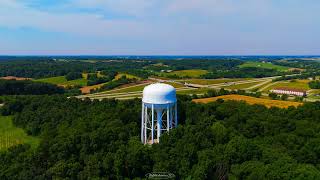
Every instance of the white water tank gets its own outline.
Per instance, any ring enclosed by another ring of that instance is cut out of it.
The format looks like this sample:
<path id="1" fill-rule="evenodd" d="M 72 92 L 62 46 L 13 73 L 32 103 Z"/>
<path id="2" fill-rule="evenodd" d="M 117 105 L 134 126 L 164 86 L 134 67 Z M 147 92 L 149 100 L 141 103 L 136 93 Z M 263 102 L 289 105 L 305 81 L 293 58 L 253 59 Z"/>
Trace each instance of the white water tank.
<path id="1" fill-rule="evenodd" d="M 156 104 L 161 104 L 174 103 L 177 101 L 176 96 L 176 91 L 174 87 L 170 85 L 162 83 L 156 83 L 145 87 L 143 91 L 143 97 L 142 101 L 145 103 Z"/>
<path id="2" fill-rule="evenodd" d="M 177 127 L 178 123 L 177 118 L 177 106 L 176 91 L 174 87 L 170 85 L 162 83 L 156 83 L 145 87 L 143 91 L 142 105 L 141 138 L 142 143 L 147 144 L 159 143 L 159 139 L 162 134 L 170 131 L 170 129 Z"/>

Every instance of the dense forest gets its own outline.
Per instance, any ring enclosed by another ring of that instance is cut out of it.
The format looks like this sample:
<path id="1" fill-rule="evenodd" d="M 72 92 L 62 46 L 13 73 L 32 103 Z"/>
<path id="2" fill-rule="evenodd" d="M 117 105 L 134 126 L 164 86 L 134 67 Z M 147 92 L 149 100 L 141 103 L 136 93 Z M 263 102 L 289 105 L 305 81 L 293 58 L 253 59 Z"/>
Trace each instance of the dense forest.
<path id="1" fill-rule="evenodd" d="M 314 81 L 311 81 L 308 83 L 310 88 L 315 89 L 320 89 L 320 81 L 318 80 Z"/>
<path id="2" fill-rule="evenodd" d="M 0 79 L 0 95 L 40 95 L 49 94 L 47 95 L 56 94 L 62 94 L 66 91 L 64 89 L 55 85 L 51 84 L 38 82 L 34 82 L 29 80 L 20 81 L 12 80 L 4 80 Z"/>
<path id="3" fill-rule="evenodd" d="M 49 77 L 62 76 L 66 75 L 71 72 L 75 72 L 79 73 L 84 72 L 89 72 L 93 73 L 104 70 L 109 71 L 120 71 L 129 72 L 133 71 L 133 74 L 137 74 L 139 73 L 144 74 L 142 70 L 140 71 L 132 70 L 136 68 L 141 70 L 145 66 L 151 63 L 148 61 L 136 61 L 126 60 L 110 61 L 112 60 L 107 61 L 103 61 L 89 62 L 85 61 L 63 60 L 56 60 L 48 59 L 46 60 L 27 60 L 5 61 L 0 61 L 0 76 L 12 76 L 34 78 L 42 78 Z"/>
<path id="4" fill-rule="evenodd" d="M 70 59 L 66 60 L 60 59 L 61 60 L 46 58 L 48 59 L 43 59 L 27 60 L 20 60 L 22 59 L 7 61 L 0 61 L 0 76 L 12 76 L 32 78 L 42 78 L 60 76 L 66 76 L 68 80 L 79 78 L 82 72 L 95 73 L 98 71 L 113 72 L 122 72 L 134 75 L 143 78 L 147 78 L 158 73 L 163 70 L 177 70 L 200 69 L 207 70 L 210 72 L 201 78 L 220 78 L 224 77 L 227 78 L 262 77 L 289 74 L 291 72 L 280 72 L 272 69 L 252 68 L 239 68 L 238 66 L 244 63 L 246 61 L 230 59 L 199 59 L 177 60 L 146 60 L 123 59 L 121 60 L 106 59 L 86 60 L 74 60 Z M 88 83 L 91 85 L 97 84 L 99 82 L 106 82 L 106 80 L 96 78 Z"/>
<path id="5" fill-rule="evenodd" d="M 178 179 L 320 179 L 320 138 L 319 134 L 320 124 L 320 103 L 308 103 L 297 108 L 291 107 L 287 109 L 269 108 L 259 105 L 248 105 L 242 102 L 226 101 L 221 100 L 206 105 L 193 103 L 188 96 L 179 96 L 179 127 L 162 136 L 159 144 L 145 146 L 140 143 L 140 116 L 141 100 L 118 101 L 114 100 L 94 101 L 86 100 L 68 99 L 60 95 L 47 96 L 18 97 L 6 103 L 2 111 L 2 115 L 14 115 L 14 124 L 22 128 L 30 135 L 41 137 L 41 144 L 34 150 L 27 145 L 20 145 L 0 153 L 0 179 L 117 179 L 126 179 L 143 178 L 148 172 L 170 172 L 175 174 Z"/>

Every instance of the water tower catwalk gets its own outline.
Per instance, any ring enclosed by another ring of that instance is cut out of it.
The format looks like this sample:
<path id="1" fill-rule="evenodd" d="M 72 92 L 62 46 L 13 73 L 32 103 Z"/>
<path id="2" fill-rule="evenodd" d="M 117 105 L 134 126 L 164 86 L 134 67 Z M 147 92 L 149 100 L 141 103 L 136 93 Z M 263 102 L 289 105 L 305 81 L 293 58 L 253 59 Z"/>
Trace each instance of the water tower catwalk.
<path id="1" fill-rule="evenodd" d="M 157 84 L 152 84 L 144 88 L 143 92 L 142 107 L 142 111 L 141 134 L 141 139 L 142 143 L 147 144 L 159 143 L 159 139 L 162 134 L 170 131 L 170 129 L 177 127 L 178 123 L 177 114 L 177 105 L 176 92 L 175 88 L 170 85 L 161 83 L 155 83 Z"/>

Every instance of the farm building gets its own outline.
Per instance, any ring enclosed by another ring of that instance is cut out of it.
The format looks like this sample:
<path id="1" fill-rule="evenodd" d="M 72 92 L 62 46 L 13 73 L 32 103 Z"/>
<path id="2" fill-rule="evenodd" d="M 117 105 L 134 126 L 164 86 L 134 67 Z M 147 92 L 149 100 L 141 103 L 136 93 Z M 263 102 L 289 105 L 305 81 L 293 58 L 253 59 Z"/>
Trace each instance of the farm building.
<path id="1" fill-rule="evenodd" d="M 270 90 L 272 92 L 278 94 L 285 94 L 289 95 L 302 96 L 306 96 L 307 94 L 305 90 L 298 89 L 294 88 L 280 87 L 278 88 L 277 88 Z"/>

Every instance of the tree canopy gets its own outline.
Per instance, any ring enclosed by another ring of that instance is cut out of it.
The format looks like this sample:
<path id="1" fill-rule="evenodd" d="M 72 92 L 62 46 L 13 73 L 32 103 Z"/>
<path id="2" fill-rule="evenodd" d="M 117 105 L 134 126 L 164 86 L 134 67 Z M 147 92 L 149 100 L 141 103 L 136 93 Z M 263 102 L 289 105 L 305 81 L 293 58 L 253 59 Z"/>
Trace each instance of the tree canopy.
<path id="1" fill-rule="evenodd" d="M 141 100 L 118 101 L 114 100 L 92 101 L 88 100 L 68 99 L 60 95 L 40 96 L 18 97 L 7 102 L 1 112 L 6 115 L 14 114 L 14 124 L 22 128 L 30 135 L 41 137 L 41 143 L 34 151 L 27 145 L 20 145 L 0 153 L 0 179 L 125 179 L 144 178 L 148 172 L 172 172 L 180 179 L 320 179 L 320 152 L 318 147 L 320 143 L 319 131 L 320 127 L 320 103 L 308 103 L 297 108 L 291 107 L 287 109 L 269 108 L 259 105 L 248 105 L 243 102 L 229 101 L 222 101 L 206 104 L 196 104 L 190 101 L 190 97 L 186 96 L 179 97 L 178 107 L 179 127 L 161 136 L 160 143 L 150 146 L 146 146 L 140 143 L 140 117 Z"/>

